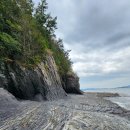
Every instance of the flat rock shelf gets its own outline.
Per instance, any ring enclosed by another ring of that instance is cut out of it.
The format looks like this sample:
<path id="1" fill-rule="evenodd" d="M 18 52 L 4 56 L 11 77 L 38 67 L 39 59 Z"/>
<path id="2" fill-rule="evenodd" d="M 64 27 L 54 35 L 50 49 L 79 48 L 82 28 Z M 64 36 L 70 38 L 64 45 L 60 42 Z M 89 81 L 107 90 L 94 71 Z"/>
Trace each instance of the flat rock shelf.
<path id="1" fill-rule="evenodd" d="M 83 95 L 69 95 L 67 98 L 55 101 L 38 102 L 32 101 L 17 101 L 14 97 L 10 95 L 8 97 L 6 94 L 6 98 L 5 100 L 3 96 L 0 101 L 0 130 L 130 130 L 130 111 L 126 110 L 111 102 L 102 98 L 104 97 L 99 94 L 93 93 L 87 93 Z"/>

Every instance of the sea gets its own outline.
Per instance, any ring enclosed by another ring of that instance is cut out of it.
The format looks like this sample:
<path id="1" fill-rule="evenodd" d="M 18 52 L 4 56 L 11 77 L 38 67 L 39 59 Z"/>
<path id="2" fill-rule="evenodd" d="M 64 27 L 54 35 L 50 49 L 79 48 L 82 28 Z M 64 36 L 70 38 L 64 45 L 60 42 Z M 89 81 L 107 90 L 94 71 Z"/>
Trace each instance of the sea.
<path id="1" fill-rule="evenodd" d="M 108 92 L 113 93 L 117 93 L 121 96 L 119 97 L 112 97 L 106 98 L 106 99 L 111 101 L 128 110 L 130 110 L 130 87 L 128 88 L 113 88 L 109 89 L 111 88 L 107 89 L 109 88 L 101 89 L 87 89 L 83 91 L 88 92 L 105 92 L 103 93 Z"/>

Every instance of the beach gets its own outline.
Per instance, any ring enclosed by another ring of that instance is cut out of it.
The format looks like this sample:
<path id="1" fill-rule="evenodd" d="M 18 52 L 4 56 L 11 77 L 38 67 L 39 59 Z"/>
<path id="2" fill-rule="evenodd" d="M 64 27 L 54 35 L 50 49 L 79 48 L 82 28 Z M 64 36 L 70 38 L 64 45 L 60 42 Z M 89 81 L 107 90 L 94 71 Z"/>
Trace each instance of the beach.
<path id="1" fill-rule="evenodd" d="M 97 89 L 91 90 L 93 89 L 87 90 L 85 91 L 88 92 L 92 92 L 96 93 L 94 92 L 101 93 L 117 93 L 121 96 L 112 97 L 108 97 L 104 99 L 110 100 L 115 103 L 124 108 L 128 110 L 130 110 L 130 88 L 128 87 L 121 87 L 119 88 L 103 88 Z"/>
<path id="2" fill-rule="evenodd" d="M 104 98 L 109 97 L 119 96 L 118 94 L 106 93 L 84 93 L 84 95 L 68 95 L 65 99 L 61 99 L 56 101 L 46 101 L 42 102 L 30 101 L 19 101 L 15 99 L 12 95 L 5 92 L 6 94 L 6 98 L 2 97 L 0 101 L 1 106 L 0 107 L 0 130 L 130 130 L 130 111 L 123 108 L 114 103 L 113 103 L 109 100 L 104 99 Z"/>

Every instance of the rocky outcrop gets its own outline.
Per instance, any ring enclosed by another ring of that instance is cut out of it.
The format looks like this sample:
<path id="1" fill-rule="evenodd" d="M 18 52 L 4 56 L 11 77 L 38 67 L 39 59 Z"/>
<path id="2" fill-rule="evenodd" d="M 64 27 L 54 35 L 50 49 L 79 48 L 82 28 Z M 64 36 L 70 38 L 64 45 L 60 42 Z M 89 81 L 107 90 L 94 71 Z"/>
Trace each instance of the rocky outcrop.
<path id="1" fill-rule="evenodd" d="M 66 95 L 66 93 L 63 88 L 61 82 L 57 69 L 55 62 L 52 56 L 50 55 L 49 54 L 46 58 L 46 60 L 40 64 L 34 69 L 28 69 L 23 67 L 15 62 L 9 63 L 3 63 L 3 61 L 0 65 L 0 87 L 2 87 L 6 89 L 10 92 L 16 97 L 22 99 L 41 100 L 53 100 L 59 98 L 64 98 Z"/>
<path id="2" fill-rule="evenodd" d="M 0 89 L 0 130 L 130 130 L 130 111 L 126 110 L 111 102 L 100 97 L 97 97 L 97 94 L 93 93 L 89 93 L 82 95 L 69 95 L 68 98 L 56 101 L 50 102 L 51 101 L 46 102 L 24 101 L 18 101 L 9 93 L 2 89 Z"/>
<path id="3" fill-rule="evenodd" d="M 73 93 L 78 94 L 82 94 L 82 91 L 80 90 L 79 77 L 75 74 L 72 72 L 70 73 L 69 73 L 64 77 L 63 78 L 63 87 L 67 94 L 68 93 Z"/>

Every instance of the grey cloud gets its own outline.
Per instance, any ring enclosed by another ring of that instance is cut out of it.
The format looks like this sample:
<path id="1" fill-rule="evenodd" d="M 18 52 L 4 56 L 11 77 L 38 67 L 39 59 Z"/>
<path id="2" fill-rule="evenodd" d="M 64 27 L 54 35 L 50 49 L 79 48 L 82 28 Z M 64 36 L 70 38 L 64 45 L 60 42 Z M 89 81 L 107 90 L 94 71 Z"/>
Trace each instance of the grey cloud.
<path id="1" fill-rule="evenodd" d="M 89 84 L 85 84 L 91 86 L 95 78 L 101 76 L 104 81 L 104 84 L 107 85 L 108 84 L 113 86 L 118 84 L 118 80 L 120 84 L 124 84 L 124 80 L 128 84 L 128 77 L 130 77 L 130 60 L 129 62 L 130 56 L 130 0 L 80 0 L 82 1 L 76 0 L 48 0 L 49 6 L 49 11 L 54 16 L 58 16 L 58 29 L 56 32 L 57 36 L 63 38 L 65 45 L 66 49 L 72 50 L 70 56 L 74 63 L 74 70 L 80 75 L 81 79 L 81 85 L 82 83 L 82 77 L 86 77 L 87 80 L 90 77 L 94 77 L 88 82 L 92 82 Z M 116 79 L 115 83 L 113 78 L 110 84 L 105 79 L 106 76 L 109 79 L 111 77 L 117 78 Z M 93 83 L 100 86 L 101 86 L 100 80 L 98 83 Z"/>
<path id="2" fill-rule="evenodd" d="M 96 43 L 97 40 L 97 45 L 102 44 L 104 45 L 105 44 L 107 45 L 108 43 L 113 44 L 115 44 L 115 42 L 114 40 L 117 39 L 120 35 L 120 39 L 124 37 L 125 37 L 124 32 L 128 32 L 129 35 L 130 31 L 129 29 L 130 25 L 130 14 L 127 12 L 130 12 L 130 8 L 129 11 L 127 8 L 130 4 L 127 3 L 130 1 L 126 1 L 126 4 L 123 5 L 122 2 L 115 0 L 113 1 L 103 0 L 106 1 L 106 2 L 95 0 L 92 1 L 88 0 L 85 2 L 83 2 L 82 8 L 77 9 L 79 13 L 74 17 L 78 18 L 76 20 L 76 24 L 75 22 L 71 31 L 67 32 L 65 39 L 68 42 L 85 42 L 86 40 L 86 46 L 89 45 L 87 41 L 92 40 L 96 41 L 95 42 L 90 44 L 92 45 Z M 109 39 L 111 38 L 111 34 L 113 38 L 114 39 L 111 43 L 110 43 Z M 90 5 L 88 6 L 86 8 L 86 5 Z M 122 3 L 122 7 L 121 5 Z M 107 40 L 108 38 L 108 42 Z"/>
<path id="3" fill-rule="evenodd" d="M 113 35 L 109 38 L 108 38 L 107 42 L 109 42 L 109 44 L 113 43 L 114 41 L 115 44 L 119 42 L 120 41 L 124 40 L 125 39 L 129 39 L 130 41 L 130 32 L 126 33 L 128 32 L 122 32 L 120 33 L 114 34 L 114 37 Z M 116 36 L 116 37 L 115 38 L 115 36 Z"/>
<path id="4" fill-rule="evenodd" d="M 48 0 L 49 6 L 49 13 L 50 11 L 53 16 L 58 16 L 58 27 L 57 34 L 61 34 L 64 38 L 65 42 L 73 44 L 78 43 L 82 44 L 87 47 L 87 45 L 90 46 L 97 45 L 97 47 L 101 45 L 115 44 L 115 40 L 121 40 L 128 36 L 130 33 L 130 29 L 129 31 L 130 25 L 130 4 L 129 0 L 83 0 L 79 2 L 78 0 L 52 0 Z"/>

